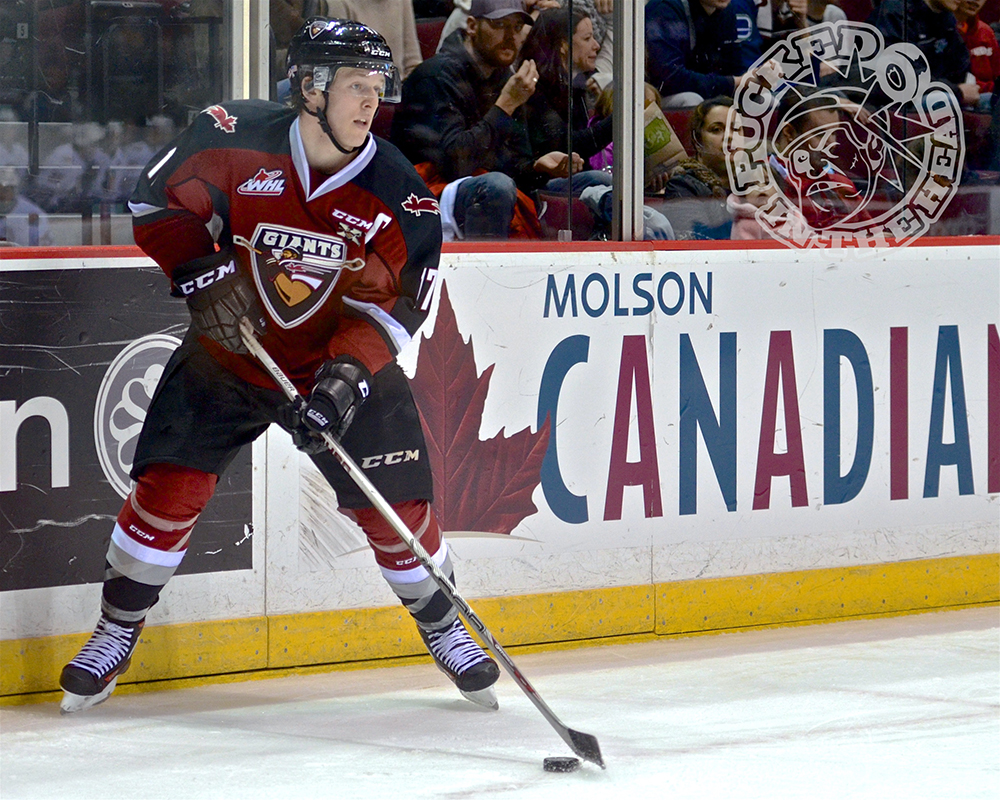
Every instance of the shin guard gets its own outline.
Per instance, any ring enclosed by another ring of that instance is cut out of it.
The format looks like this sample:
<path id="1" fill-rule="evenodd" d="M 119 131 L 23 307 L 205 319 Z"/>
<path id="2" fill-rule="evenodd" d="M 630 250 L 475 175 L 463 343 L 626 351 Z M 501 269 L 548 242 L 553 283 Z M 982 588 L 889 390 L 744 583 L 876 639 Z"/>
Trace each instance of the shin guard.
<path id="1" fill-rule="evenodd" d="M 457 612 L 440 590 L 425 568 L 418 562 L 388 523 L 376 509 L 369 508 L 346 511 L 361 525 L 375 554 L 380 570 L 393 591 L 412 615 L 421 629 L 430 631 L 446 627 L 456 620 Z M 439 526 L 429 504 L 421 500 L 397 504 L 392 507 L 435 562 L 453 582 L 454 573 L 446 542 L 442 538 Z"/>
<path id="2" fill-rule="evenodd" d="M 184 558 L 192 528 L 214 491 L 217 476 L 175 465 L 153 464 L 143 472 L 132 492 L 126 499 L 118 516 L 107 554 L 102 610 L 109 616 L 123 622 L 138 622 L 156 601 L 160 590 L 174 573 Z"/>

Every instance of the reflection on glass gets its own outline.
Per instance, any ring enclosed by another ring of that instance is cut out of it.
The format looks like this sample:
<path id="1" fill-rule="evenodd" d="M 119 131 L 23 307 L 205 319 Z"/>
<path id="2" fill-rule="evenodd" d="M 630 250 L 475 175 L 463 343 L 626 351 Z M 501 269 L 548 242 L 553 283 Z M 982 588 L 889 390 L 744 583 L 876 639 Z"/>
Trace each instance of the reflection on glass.
<path id="1" fill-rule="evenodd" d="M 223 45 L 223 0 L 71 0 L 55 3 L 31 2 L 3 3 L 0 7 L 0 27 L 6 33 L 0 45 L 0 169 L 7 167 L 0 211 L 5 217 L 7 243 L 30 244 L 132 243 L 126 204 L 139 172 L 158 149 L 205 107 L 223 99 L 229 61 Z M 17 181 L 18 209 L 30 204 L 41 223 L 28 227 L 27 241 L 11 233 L 22 228 L 8 197 L 14 175 Z"/>

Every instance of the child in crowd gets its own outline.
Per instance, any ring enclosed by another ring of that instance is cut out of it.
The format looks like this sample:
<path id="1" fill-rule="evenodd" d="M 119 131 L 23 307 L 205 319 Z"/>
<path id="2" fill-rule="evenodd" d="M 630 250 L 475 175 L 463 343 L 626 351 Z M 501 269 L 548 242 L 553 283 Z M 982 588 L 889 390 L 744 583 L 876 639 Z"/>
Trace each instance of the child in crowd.
<path id="1" fill-rule="evenodd" d="M 614 84 L 609 84 L 599 95 L 595 104 L 593 113 L 588 124 L 592 127 L 612 118 L 614 101 Z M 590 158 L 590 164 L 592 168 L 610 172 L 612 168 L 614 159 L 614 146 L 612 142 Z M 652 103 L 659 107 L 662 101 L 660 93 L 650 83 L 644 83 L 644 107 L 649 107 Z M 666 178 L 664 172 L 658 172 L 647 184 L 645 188 L 648 193 L 655 193 L 661 191 Z"/>

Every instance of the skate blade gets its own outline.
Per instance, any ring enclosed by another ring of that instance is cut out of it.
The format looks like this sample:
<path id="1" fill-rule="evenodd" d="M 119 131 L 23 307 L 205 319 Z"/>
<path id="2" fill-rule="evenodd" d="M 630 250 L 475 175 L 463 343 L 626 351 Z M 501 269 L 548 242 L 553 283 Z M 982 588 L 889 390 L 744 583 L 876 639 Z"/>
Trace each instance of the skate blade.
<path id="1" fill-rule="evenodd" d="M 74 713 L 85 710 L 104 702 L 109 697 L 116 687 L 117 681 L 117 675 L 103 691 L 95 695 L 79 695 L 64 690 L 64 694 L 60 704 L 60 714 L 63 715 Z"/>
<path id="2" fill-rule="evenodd" d="M 462 695 L 467 699 L 476 704 L 492 710 L 499 710 L 498 700 L 493 685 L 486 688 L 475 691 L 467 691 L 459 690 Z"/>

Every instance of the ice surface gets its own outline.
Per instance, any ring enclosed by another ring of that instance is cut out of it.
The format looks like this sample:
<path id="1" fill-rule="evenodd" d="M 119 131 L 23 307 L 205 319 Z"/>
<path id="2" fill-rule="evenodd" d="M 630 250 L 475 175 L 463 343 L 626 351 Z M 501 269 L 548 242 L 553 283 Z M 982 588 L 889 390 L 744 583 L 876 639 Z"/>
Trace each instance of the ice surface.
<path id="1" fill-rule="evenodd" d="M 817 798 L 899 800 L 1000 798 L 1000 609 L 992 607 L 911 616 L 519 655 L 514 660 L 564 723 L 598 737 L 609 769 L 586 765 L 570 775 L 543 772 L 543 757 L 571 753 L 507 675 L 499 683 L 500 712 L 489 712 L 463 700 L 432 665 L 331 673 L 115 697 L 78 716 L 60 717 L 56 703 L 0 708 L 0 796 L 5 800 L 255 798 L 400 800 L 469 798 L 562 800 L 672 798 Z"/>

